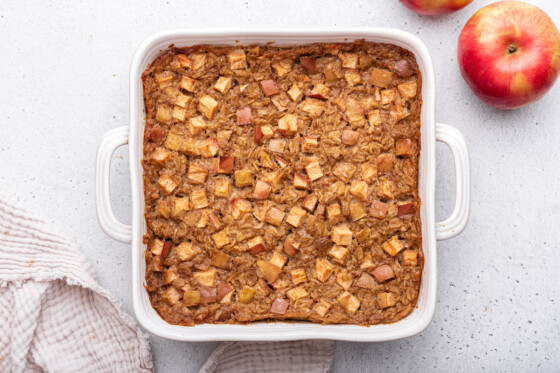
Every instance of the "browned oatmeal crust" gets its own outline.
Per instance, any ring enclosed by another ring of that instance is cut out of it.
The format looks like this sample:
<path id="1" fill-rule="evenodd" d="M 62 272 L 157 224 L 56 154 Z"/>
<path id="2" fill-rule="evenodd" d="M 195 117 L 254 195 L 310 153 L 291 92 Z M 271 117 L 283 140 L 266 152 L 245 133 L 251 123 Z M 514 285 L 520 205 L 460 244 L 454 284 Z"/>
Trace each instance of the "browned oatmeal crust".
<path id="1" fill-rule="evenodd" d="M 146 120 L 144 136 L 143 175 L 147 232 L 145 236 L 146 286 L 152 305 L 166 322 L 182 325 L 205 323 L 243 323 L 267 319 L 294 319 L 325 323 L 343 323 L 365 325 L 396 322 L 410 313 L 416 305 L 424 260 L 422 249 L 417 177 L 420 139 L 421 75 L 412 53 L 394 45 L 357 41 L 349 44 L 315 44 L 281 49 L 273 46 L 172 48 L 151 63 L 143 74 Z"/>

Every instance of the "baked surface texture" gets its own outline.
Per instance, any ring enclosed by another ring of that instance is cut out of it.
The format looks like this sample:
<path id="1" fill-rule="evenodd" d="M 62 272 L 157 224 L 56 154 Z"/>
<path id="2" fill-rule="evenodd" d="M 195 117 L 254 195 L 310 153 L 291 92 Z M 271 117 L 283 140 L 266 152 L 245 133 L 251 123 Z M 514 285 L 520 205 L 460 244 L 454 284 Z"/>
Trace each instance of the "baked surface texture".
<path id="1" fill-rule="evenodd" d="M 146 117 L 144 137 L 143 176 L 147 230 L 145 237 L 146 285 L 154 309 L 169 323 L 189 326 L 202 323 L 247 323 L 252 321 L 285 319 L 366 325 L 396 322 L 410 313 L 416 305 L 424 260 L 421 244 L 420 200 L 418 196 L 418 163 L 420 144 L 421 75 L 413 54 L 400 47 L 357 40 L 351 43 L 310 45 L 281 48 L 272 46 L 222 47 L 198 46 L 168 49 L 142 74 Z"/>

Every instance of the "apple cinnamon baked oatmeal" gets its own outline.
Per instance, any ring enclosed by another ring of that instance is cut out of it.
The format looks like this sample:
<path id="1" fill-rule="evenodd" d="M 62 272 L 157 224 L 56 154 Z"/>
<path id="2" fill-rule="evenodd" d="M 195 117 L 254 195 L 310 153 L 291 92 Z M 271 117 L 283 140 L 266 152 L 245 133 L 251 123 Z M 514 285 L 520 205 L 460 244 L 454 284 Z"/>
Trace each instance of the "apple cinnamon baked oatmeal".
<path id="1" fill-rule="evenodd" d="M 420 140 L 421 76 L 413 54 L 394 45 L 358 41 L 339 44 L 318 44 L 285 48 L 270 46 L 228 47 L 196 46 L 170 49 L 154 61 L 143 74 L 146 120 L 144 138 L 143 175 L 147 232 L 145 236 L 146 286 L 154 309 L 169 323 L 183 325 L 206 323 L 244 323 L 260 320 L 286 319 L 366 325 L 396 322 L 410 313 L 416 305 L 423 266 L 417 178 Z"/>

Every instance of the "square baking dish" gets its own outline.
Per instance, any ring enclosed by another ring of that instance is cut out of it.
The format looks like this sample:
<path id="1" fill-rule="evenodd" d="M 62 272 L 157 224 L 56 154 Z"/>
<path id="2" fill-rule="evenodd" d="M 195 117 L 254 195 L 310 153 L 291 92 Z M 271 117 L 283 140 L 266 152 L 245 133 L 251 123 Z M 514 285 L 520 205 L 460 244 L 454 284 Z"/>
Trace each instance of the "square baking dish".
<path id="1" fill-rule="evenodd" d="M 470 204 L 470 171 L 468 150 L 463 135 L 452 127 L 435 122 L 435 80 L 432 61 L 426 46 L 415 36 L 400 30 L 380 28 L 361 29 L 269 30 L 175 30 L 159 33 L 147 39 L 138 49 L 132 61 L 130 76 L 130 125 L 113 129 L 103 137 L 98 148 L 96 170 L 96 199 L 98 219 L 103 230 L 112 238 L 131 244 L 132 255 L 133 305 L 136 316 L 141 325 L 151 333 L 169 339 L 187 341 L 210 341 L 233 340 L 270 341 L 309 339 L 328 339 L 363 342 L 384 341 L 412 336 L 424 330 L 432 320 L 436 306 L 437 266 L 436 241 L 457 236 L 465 227 L 468 220 Z M 375 325 L 367 327 L 352 325 L 325 325 L 299 321 L 257 322 L 246 325 L 204 324 L 189 327 L 167 324 L 153 309 L 144 287 L 145 269 L 143 236 L 146 232 L 141 161 L 143 152 L 144 108 L 141 74 L 149 64 L 171 45 L 180 46 L 203 44 L 220 46 L 262 44 L 273 42 L 275 46 L 301 45 L 322 42 L 350 42 L 356 39 L 393 44 L 409 50 L 415 55 L 422 75 L 421 146 L 419 169 L 419 195 L 422 201 L 421 211 L 423 248 L 425 260 L 418 302 L 413 312 L 396 323 Z M 110 204 L 109 168 L 112 155 L 116 147 L 129 143 L 130 174 L 132 191 L 132 226 L 122 224 L 115 217 Z M 455 160 L 456 194 L 455 208 L 450 218 L 442 222 L 435 223 L 435 141 L 442 141 L 451 148 Z"/>

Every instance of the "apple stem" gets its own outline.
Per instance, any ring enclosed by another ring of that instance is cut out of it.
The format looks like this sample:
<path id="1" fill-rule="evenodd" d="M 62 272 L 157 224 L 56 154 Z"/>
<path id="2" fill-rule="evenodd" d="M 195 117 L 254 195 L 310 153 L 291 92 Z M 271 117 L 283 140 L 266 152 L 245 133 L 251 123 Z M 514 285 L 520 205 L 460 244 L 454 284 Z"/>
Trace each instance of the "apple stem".
<path id="1" fill-rule="evenodd" d="M 512 54 L 516 52 L 518 50 L 516 45 L 512 44 L 511 43 L 508 47 L 507 52 L 508 50 L 508 54 Z"/>

